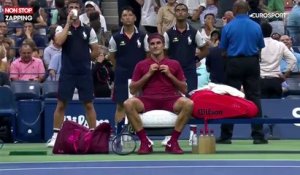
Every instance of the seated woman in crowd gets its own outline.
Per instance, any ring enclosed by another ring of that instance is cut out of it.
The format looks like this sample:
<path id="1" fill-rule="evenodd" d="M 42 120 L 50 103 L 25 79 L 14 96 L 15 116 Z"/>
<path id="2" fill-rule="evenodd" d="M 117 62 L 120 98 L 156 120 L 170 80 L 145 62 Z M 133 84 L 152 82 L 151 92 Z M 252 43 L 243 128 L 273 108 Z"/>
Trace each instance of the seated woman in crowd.
<path id="1" fill-rule="evenodd" d="M 4 61 L 10 62 L 15 56 L 15 51 L 14 46 L 15 48 L 15 42 L 12 38 L 8 37 L 8 27 L 6 22 L 0 22 L 0 44 L 1 44 L 5 47 L 6 51 L 6 56 L 7 57 L 3 58 L 3 62 Z"/>

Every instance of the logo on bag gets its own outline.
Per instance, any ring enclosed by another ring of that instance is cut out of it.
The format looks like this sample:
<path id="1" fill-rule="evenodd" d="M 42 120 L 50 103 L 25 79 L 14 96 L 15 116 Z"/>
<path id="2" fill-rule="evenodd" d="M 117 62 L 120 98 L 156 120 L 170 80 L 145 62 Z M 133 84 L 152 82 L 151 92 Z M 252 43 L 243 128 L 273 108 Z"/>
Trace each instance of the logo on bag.
<path id="1" fill-rule="evenodd" d="M 223 115 L 223 111 L 219 110 L 204 109 L 199 109 L 198 112 L 198 114 L 203 115 Z"/>
<path id="2" fill-rule="evenodd" d="M 74 116 L 67 115 L 66 117 L 65 115 L 65 121 L 67 120 L 75 122 L 79 124 L 88 128 L 88 123 L 84 115 Z M 97 120 L 96 123 L 97 126 L 102 123 L 109 123 L 109 120 L 107 119 L 104 120 L 100 119 L 102 120 Z"/>

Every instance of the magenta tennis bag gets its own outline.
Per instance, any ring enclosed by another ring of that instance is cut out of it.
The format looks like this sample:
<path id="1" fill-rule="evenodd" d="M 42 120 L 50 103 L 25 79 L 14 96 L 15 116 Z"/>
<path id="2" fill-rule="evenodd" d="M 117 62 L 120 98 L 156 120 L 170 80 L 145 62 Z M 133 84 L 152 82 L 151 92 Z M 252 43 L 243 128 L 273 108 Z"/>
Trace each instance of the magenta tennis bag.
<path id="1" fill-rule="evenodd" d="M 86 154 L 105 153 L 109 153 L 109 140 L 111 132 L 111 126 L 107 123 L 103 123 L 97 126 L 94 131 L 89 131 L 89 129 L 75 122 L 71 121 L 65 121 L 57 137 L 53 150 L 53 154 Z"/>

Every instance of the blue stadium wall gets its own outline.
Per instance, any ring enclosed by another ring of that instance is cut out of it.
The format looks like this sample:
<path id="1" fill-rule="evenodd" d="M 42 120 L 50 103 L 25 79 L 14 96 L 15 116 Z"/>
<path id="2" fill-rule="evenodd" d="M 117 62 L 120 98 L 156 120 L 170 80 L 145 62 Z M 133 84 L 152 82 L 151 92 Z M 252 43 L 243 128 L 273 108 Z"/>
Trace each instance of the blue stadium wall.
<path id="1" fill-rule="evenodd" d="M 44 100 L 23 100 L 18 102 L 18 114 L 15 127 L 16 139 L 21 142 L 43 142 L 52 137 L 53 115 L 56 105 L 56 99 L 46 99 Z M 264 117 L 277 118 L 285 118 L 300 117 L 300 100 L 294 99 L 277 99 L 275 100 L 262 100 L 263 113 Z M 269 139 L 300 139 L 300 124 L 283 124 L 267 125 L 264 125 L 264 131 Z M 110 100 L 112 99 L 96 99 L 94 103 L 97 114 L 97 121 L 108 119 L 113 127 L 114 125 L 114 121 L 115 103 Z M 84 109 L 80 101 L 71 101 L 69 104 L 65 114 L 66 119 L 75 121 L 83 125 L 87 125 Z M 234 138 L 241 139 L 249 139 L 251 134 L 250 124 L 236 124 L 234 130 Z M 220 133 L 220 125 L 209 125 L 210 129 L 213 129 L 217 137 Z M 189 135 L 189 126 L 187 125 L 180 139 L 188 139 Z M 203 127 L 202 125 L 198 125 L 198 130 Z"/>

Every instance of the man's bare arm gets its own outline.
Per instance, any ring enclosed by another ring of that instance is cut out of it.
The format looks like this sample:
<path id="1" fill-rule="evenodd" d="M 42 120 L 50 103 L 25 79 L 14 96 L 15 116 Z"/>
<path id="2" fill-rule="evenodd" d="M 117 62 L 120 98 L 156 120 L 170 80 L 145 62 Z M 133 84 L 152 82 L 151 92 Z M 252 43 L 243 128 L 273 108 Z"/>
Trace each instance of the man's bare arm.
<path id="1" fill-rule="evenodd" d="M 56 43 L 60 46 L 62 46 L 65 41 L 66 41 L 68 34 L 69 29 L 72 22 L 71 15 L 72 17 L 72 13 L 69 13 L 68 18 L 67 16 L 67 21 L 62 31 L 63 32 L 60 32 L 56 34 L 54 39 Z"/>

